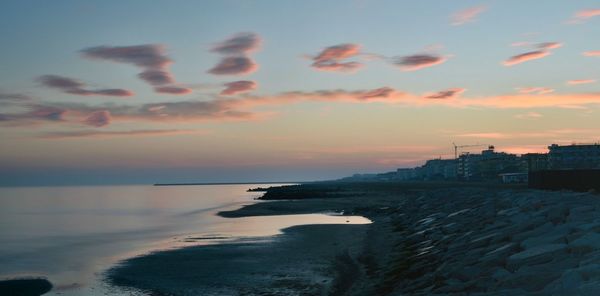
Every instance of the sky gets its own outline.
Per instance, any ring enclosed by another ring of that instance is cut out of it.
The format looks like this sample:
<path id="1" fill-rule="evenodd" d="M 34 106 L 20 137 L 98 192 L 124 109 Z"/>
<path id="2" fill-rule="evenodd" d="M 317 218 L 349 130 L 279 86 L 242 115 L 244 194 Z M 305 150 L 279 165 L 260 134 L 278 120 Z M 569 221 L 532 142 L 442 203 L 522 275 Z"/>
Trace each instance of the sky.
<path id="1" fill-rule="evenodd" d="M 497 150 L 513 153 L 544 152 L 551 143 L 565 144 L 600 141 L 600 38 L 600 3 L 591 0 L 401 1 L 350 0 L 346 1 L 50 1 L 6 0 L 0 4 L 0 185 L 64 185 L 186 182 L 299 181 L 338 178 L 356 173 L 383 172 L 422 164 L 426 159 L 454 157 L 454 145 L 495 145 Z"/>

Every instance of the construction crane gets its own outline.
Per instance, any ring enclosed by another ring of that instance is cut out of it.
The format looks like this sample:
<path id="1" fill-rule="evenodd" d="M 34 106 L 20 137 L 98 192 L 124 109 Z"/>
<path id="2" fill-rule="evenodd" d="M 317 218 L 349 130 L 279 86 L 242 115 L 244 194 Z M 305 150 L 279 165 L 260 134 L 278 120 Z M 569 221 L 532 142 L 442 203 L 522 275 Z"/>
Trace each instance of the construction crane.
<path id="1" fill-rule="evenodd" d="M 452 145 L 453 144 L 455 155 L 455 159 L 459 158 L 458 157 L 458 149 L 460 148 L 477 147 L 481 147 L 490 146 L 486 144 L 482 144 L 466 145 L 456 145 L 453 141 Z"/>

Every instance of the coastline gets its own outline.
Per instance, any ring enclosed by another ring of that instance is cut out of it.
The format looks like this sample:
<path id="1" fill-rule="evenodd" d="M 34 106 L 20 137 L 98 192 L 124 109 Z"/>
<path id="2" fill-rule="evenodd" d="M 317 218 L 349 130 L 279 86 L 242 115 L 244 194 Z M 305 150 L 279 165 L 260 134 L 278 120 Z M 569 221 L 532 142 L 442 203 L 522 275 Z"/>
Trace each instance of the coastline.
<path id="1" fill-rule="evenodd" d="M 270 201 L 255 203 L 233 211 L 221 212 L 221 216 L 230 218 L 256 216 L 332 212 L 365 216 L 374 222 L 367 225 L 307 225 L 284 229 L 282 234 L 262 243 L 248 244 L 243 241 L 209 246 L 189 247 L 172 251 L 159 252 L 127 260 L 107 272 L 107 279 L 115 285 L 133 287 L 157 293 L 177 295 L 260 295 L 264 293 L 292 295 L 385 295 L 414 294 L 559 294 L 567 292 L 583 293 L 600 290 L 600 273 L 590 273 L 600 267 L 600 210 L 599 196 L 589 193 L 551 192 L 506 186 L 489 186 L 485 184 L 445 184 L 338 183 L 331 182 L 282 187 L 268 190 L 264 197 Z"/>

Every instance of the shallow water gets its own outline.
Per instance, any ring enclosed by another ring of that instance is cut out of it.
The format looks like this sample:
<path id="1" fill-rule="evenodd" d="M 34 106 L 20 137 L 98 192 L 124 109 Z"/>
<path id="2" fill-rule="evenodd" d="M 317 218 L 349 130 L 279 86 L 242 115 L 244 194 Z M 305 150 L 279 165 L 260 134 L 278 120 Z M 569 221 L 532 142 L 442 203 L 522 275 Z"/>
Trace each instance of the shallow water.
<path id="1" fill-rule="evenodd" d="M 192 245 L 225 242 L 241 238 L 250 239 L 278 234 L 281 228 L 305 224 L 370 223 L 366 218 L 318 214 L 236 218 L 223 218 L 215 215 L 218 211 L 234 209 L 253 202 L 262 193 L 247 193 L 246 189 L 265 185 L 244 185 L 170 186 L 166 187 L 140 186 L 58 187 L 14 188 L 0 188 L 0 278 L 20 276 L 46 276 L 56 287 L 49 295 L 103 295 L 107 293 L 129 295 L 131 291 L 121 291 L 113 287 L 107 287 L 102 281 L 102 272 L 120 260 L 153 251 Z"/>

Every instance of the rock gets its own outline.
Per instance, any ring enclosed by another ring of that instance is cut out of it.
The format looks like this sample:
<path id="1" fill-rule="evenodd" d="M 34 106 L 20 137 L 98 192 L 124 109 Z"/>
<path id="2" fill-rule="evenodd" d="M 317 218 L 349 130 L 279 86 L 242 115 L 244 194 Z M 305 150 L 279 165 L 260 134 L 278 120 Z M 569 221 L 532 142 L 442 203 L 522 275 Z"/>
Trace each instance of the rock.
<path id="1" fill-rule="evenodd" d="M 551 222 L 556 225 L 557 224 L 563 223 L 567 220 L 566 219 L 569 214 L 569 208 L 565 206 L 557 206 L 552 208 L 547 211 L 546 216 L 547 220 Z"/>
<path id="2" fill-rule="evenodd" d="M 28 296 L 36 296 L 44 294 L 51 290 L 53 286 L 48 280 L 41 278 L 28 278 L 26 279 L 18 279 L 0 280 L 0 295 Z"/>
<path id="3" fill-rule="evenodd" d="M 512 276 L 512 273 L 503 268 L 499 267 L 492 273 L 492 278 L 497 282 L 506 280 L 508 277 Z"/>
<path id="4" fill-rule="evenodd" d="M 545 293 L 555 295 L 598 295 L 598 291 L 600 291 L 600 264 L 592 264 L 589 265 L 567 270 L 556 280 L 547 286 L 544 290 Z"/>
<path id="5" fill-rule="evenodd" d="M 517 251 L 519 247 L 516 243 L 509 243 L 504 245 L 503 245 L 492 250 L 482 256 L 479 260 L 483 265 L 487 266 L 491 266 L 504 265 L 507 257 Z"/>
<path id="6" fill-rule="evenodd" d="M 543 234 L 539 236 L 529 238 L 522 241 L 521 244 L 522 247 L 527 250 L 539 245 L 557 243 L 566 243 L 567 241 L 566 237 L 567 233 L 556 233 L 550 232 L 547 234 Z"/>
<path id="7" fill-rule="evenodd" d="M 513 271 L 517 270 L 521 267 L 526 265 L 528 266 L 545 263 L 549 262 L 553 260 L 555 256 L 560 256 L 566 254 L 567 248 L 567 244 L 545 244 L 543 245 L 536 246 L 522 252 L 514 254 L 509 257 L 507 261 L 507 265 L 508 269 Z"/>
<path id="8" fill-rule="evenodd" d="M 595 250 L 600 249 L 600 234 L 593 232 L 589 232 L 578 238 L 569 243 L 569 246 L 572 251 L 578 253 L 587 253 Z"/>

